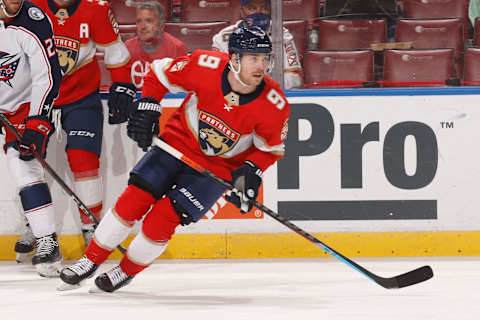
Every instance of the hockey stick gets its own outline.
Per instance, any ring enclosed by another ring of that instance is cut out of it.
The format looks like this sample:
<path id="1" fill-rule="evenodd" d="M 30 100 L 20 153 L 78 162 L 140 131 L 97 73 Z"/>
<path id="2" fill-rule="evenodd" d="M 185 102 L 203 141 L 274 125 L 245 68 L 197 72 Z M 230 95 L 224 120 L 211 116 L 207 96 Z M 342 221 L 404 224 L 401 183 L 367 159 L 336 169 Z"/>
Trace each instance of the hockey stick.
<path id="1" fill-rule="evenodd" d="M 419 283 L 427 280 L 433 277 L 433 271 L 430 266 L 424 266 L 397 276 L 388 278 L 381 277 L 371 272 L 343 255 L 300 228 L 291 222 L 257 201 L 251 201 L 253 205 L 266 213 L 271 217 L 305 238 L 328 253 L 364 275 L 384 288 L 389 289 L 401 288 Z M 178 159 L 194 169 L 203 175 L 208 177 L 230 190 L 234 189 L 230 182 L 223 180 L 190 159 L 174 148 L 158 138 L 153 139 L 154 144 L 174 157 Z"/>
<path id="2" fill-rule="evenodd" d="M 95 227 L 100 223 L 96 217 L 87 207 L 80 199 L 71 189 L 58 175 L 50 165 L 46 161 L 42 156 L 40 156 L 36 150 L 32 150 L 34 156 L 40 163 L 43 167 L 61 187 L 66 194 L 71 197 L 71 198 L 82 211 L 85 214 L 94 221 L 94 225 Z M 0 120 L 15 136 L 18 141 L 22 140 L 19 132 L 3 113 L 0 113 Z M 116 246 L 120 252 L 125 253 L 126 249 L 120 245 Z"/>

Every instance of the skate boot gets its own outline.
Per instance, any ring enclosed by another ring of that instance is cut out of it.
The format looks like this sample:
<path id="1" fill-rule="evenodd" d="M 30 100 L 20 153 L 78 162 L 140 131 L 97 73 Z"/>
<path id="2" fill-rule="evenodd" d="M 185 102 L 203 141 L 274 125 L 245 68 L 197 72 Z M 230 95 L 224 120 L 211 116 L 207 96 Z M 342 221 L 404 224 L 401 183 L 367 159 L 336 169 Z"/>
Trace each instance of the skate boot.
<path id="1" fill-rule="evenodd" d="M 84 239 L 85 243 L 85 245 L 87 248 L 90 242 L 91 238 L 93 238 L 95 230 L 95 226 L 92 224 L 86 224 L 82 226 L 82 235 Z"/>
<path id="2" fill-rule="evenodd" d="M 15 243 L 14 251 L 16 252 L 16 259 L 17 263 L 21 263 L 26 261 L 29 253 L 33 253 L 35 249 L 36 245 L 36 239 L 29 224 L 27 222 L 26 227 L 26 229 L 24 233 L 20 239 Z"/>
<path id="3" fill-rule="evenodd" d="M 130 276 L 123 272 L 119 265 L 114 267 L 106 272 L 101 274 L 95 279 L 95 283 L 97 287 L 103 291 L 108 292 L 113 292 L 126 285 L 130 283 L 134 276 Z"/>
<path id="4" fill-rule="evenodd" d="M 90 260 L 84 255 L 83 257 L 74 264 L 61 270 L 60 275 L 61 280 L 66 283 L 72 285 L 77 285 L 82 281 L 93 276 L 99 265 L 94 263 Z"/>
<path id="5" fill-rule="evenodd" d="M 46 277 L 59 277 L 59 269 L 61 262 L 63 258 L 60 250 L 56 235 L 55 233 L 51 233 L 53 234 L 36 239 L 37 251 L 34 255 L 32 259 L 32 263 L 35 267 L 37 271 L 41 276 Z"/>

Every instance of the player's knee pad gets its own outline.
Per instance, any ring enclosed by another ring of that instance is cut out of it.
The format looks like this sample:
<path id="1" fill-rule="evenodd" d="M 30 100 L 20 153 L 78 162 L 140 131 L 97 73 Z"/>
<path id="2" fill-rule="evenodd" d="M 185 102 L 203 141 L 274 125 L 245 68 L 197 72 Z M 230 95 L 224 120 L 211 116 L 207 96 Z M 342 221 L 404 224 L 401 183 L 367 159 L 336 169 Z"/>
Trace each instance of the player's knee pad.
<path id="1" fill-rule="evenodd" d="M 180 223 L 180 219 L 168 197 L 165 197 L 157 201 L 157 202 L 149 213 L 148 213 L 143 222 L 142 229 L 143 234 L 148 238 L 154 241 L 166 241 L 170 240 L 175 231 L 175 229 Z"/>
<path id="2" fill-rule="evenodd" d="M 24 161 L 19 159 L 19 153 L 16 149 L 12 148 L 8 148 L 7 153 L 7 161 L 9 169 L 11 173 L 14 178 L 18 188 L 22 188 L 25 186 L 37 183 L 44 182 L 44 170 L 40 163 L 35 159 L 28 161 Z"/>
<path id="3" fill-rule="evenodd" d="M 115 210 L 119 216 L 123 219 L 127 221 L 132 222 L 136 220 L 140 220 L 143 216 L 150 208 L 154 204 L 156 200 L 150 193 L 134 185 L 130 184 L 127 187 L 117 200 L 115 206 Z"/>

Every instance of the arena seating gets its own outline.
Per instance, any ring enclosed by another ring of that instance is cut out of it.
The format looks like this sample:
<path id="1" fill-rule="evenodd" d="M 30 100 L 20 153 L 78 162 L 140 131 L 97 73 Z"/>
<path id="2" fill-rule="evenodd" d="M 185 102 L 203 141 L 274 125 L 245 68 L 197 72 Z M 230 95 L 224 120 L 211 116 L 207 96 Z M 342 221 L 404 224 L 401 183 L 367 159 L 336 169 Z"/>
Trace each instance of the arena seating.
<path id="1" fill-rule="evenodd" d="M 386 42 L 386 22 L 384 19 L 376 20 L 329 20 L 320 20 L 317 25 L 318 27 L 318 49 L 323 50 L 332 50 L 359 49 L 370 48 L 371 43 Z"/>
<path id="2" fill-rule="evenodd" d="M 165 23 L 165 31 L 171 34 L 180 40 L 184 43 L 186 47 L 188 52 L 192 52 L 196 49 L 201 49 L 210 50 L 212 47 L 212 37 L 221 30 L 229 25 L 229 22 L 211 22 L 207 23 Z"/>
<path id="3" fill-rule="evenodd" d="M 289 0 L 282 0 L 282 5 L 283 3 L 282 10 L 283 20 L 292 20 L 313 19 L 318 18 L 320 14 L 319 11 L 319 0 L 295 0 L 297 1 Z"/>
<path id="4" fill-rule="evenodd" d="M 142 2 L 142 0 L 109 0 L 112 10 L 116 20 L 120 24 L 134 24 L 136 21 L 136 4 Z M 166 13 L 166 20 L 169 21 L 171 17 L 171 0 L 152 0 L 157 1 L 163 5 L 165 9 Z"/>
<path id="5" fill-rule="evenodd" d="M 119 25 L 119 31 L 122 41 L 126 42 L 125 41 L 136 36 L 136 25 L 134 24 L 130 24 L 126 25 Z"/>
<path id="6" fill-rule="evenodd" d="M 476 18 L 475 21 L 474 29 L 473 44 L 476 46 L 480 46 L 480 18 Z"/>
<path id="7" fill-rule="evenodd" d="M 373 50 L 366 50 L 352 50 L 336 51 L 332 50 L 308 51 L 305 54 L 304 73 L 305 87 L 331 87 L 362 87 L 365 82 L 374 81 L 373 68 L 374 63 L 373 58 Z"/>
<path id="8" fill-rule="evenodd" d="M 464 69 L 464 76 L 463 74 L 464 85 L 473 85 L 480 86 L 480 48 L 476 47 L 467 48 L 465 52 Z"/>
<path id="9" fill-rule="evenodd" d="M 384 54 L 384 86 L 432 86 L 445 85 L 445 80 L 455 78 L 454 57 L 454 49 L 418 49 L 398 50 L 395 49 L 391 50 L 386 50 Z"/>
<path id="10" fill-rule="evenodd" d="M 403 0 L 403 13 L 405 18 L 429 19 L 434 18 L 442 18 L 461 17 L 467 20 L 468 16 L 468 12 L 469 0 L 448 0 L 436 1 L 414 0 Z"/>
<path id="11" fill-rule="evenodd" d="M 407 41 L 413 41 L 413 47 L 418 49 L 427 48 L 451 48 L 455 49 L 456 68 L 458 75 L 461 75 L 463 62 L 464 40 L 463 36 L 464 32 L 463 27 L 463 18 L 448 18 L 444 19 L 401 19 L 397 21 L 397 26 L 396 41 L 402 42 Z"/>
<path id="12" fill-rule="evenodd" d="M 181 0 L 181 21 L 186 22 L 203 22 L 226 21 L 230 21 L 231 24 L 240 19 L 240 10 L 241 0 Z"/>

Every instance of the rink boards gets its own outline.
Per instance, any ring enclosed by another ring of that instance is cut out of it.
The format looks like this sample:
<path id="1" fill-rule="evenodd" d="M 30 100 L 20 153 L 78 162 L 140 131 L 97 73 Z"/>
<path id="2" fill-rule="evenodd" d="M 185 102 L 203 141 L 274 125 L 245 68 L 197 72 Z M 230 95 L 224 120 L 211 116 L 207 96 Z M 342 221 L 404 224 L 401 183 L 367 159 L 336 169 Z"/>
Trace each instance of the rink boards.
<path id="1" fill-rule="evenodd" d="M 458 88 L 319 90 L 289 91 L 287 96 L 291 105 L 286 157 L 266 172 L 261 197 L 264 204 L 347 256 L 395 256 L 480 255 L 480 216 L 477 212 L 480 174 L 478 167 L 480 110 L 478 100 L 479 88 Z M 204 220 L 187 227 L 179 227 L 164 257 L 171 258 L 317 257 L 326 255 L 319 249 L 258 210 L 243 215 L 221 198 Z M 101 160 L 105 194 L 105 207 L 111 207 L 126 185 L 129 170 L 143 154 L 126 135 L 125 125 L 113 126 L 105 125 L 105 134 Z M 22 221 L 17 206 L 16 191 L 6 167 L 5 157 L 0 157 L 0 170 L 3 182 L 0 186 L 0 259 L 13 259 L 13 244 L 21 230 Z M 79 257 L 83 248 L 79 231 L 79 216 L 72 203 L 60 190 L 57 184 L 51 183 L 64 255 L 67 259 Z M 65 134 L 51 137 L 47 160 L 68 184 L 72 184 L 63 150 L 66 138 Z M 182 95 L 172 95 L 163 100 L 164 112 L 162 123 L 181 102 Z"/>

